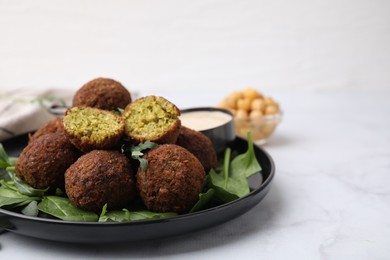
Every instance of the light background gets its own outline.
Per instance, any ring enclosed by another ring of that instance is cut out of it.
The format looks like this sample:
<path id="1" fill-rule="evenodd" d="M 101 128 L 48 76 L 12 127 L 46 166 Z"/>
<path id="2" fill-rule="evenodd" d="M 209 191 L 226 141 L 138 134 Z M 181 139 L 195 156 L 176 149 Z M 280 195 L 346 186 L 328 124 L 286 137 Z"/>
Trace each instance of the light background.
<path id="1" fill-rule="evenodd" d="M 266 91 L 295 89 L 390 88 L 390 0 L 329 0 L 325 1 L 307 0 L 288 1 L 278 0 L 209 0 L 187 1 L 172 0 L 104 1 L 78 0 L 58 1 L 0 0 L 0 90 L 27 87 L 60 87 L 77 88 L 86 82 L 98 76 L 111 77 L 121 82 L 131 90 L 159 91 L 164 89 L 179 90 L 196 88 L 200 91 L 225 91 L 251 86 Z"/>

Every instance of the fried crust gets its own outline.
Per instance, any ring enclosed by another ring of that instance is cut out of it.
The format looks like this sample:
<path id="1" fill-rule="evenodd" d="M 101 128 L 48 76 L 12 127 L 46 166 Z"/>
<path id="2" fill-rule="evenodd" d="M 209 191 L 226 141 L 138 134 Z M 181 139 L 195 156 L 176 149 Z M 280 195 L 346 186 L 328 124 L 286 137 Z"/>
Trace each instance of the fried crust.
<path id="1" fill-rule="evenodd" d="M 64 174 L 68 167 L 76 161 L 80 155 L 77 150 L 62 133 L 48 133 L 30 142 L 23 150 L 16 163 L 16 175 L 21 179 L 31 186 L 38 189 L 53 188 L 59 188 L 63 189 L 64 185 Z"/>
<path id="2" fill-rule="evenodd" d="M 75 94 L 73 98 L 72 106 L 84 106 L 93 107 L 106 110 L 115 110 L 118 108 L 123 108 L 127 106 L 132 100 L 130 92 L 119 82 L 109 78 L 97 78 L 90 81 L 83 85 Z"/>
<path id="3" fill-rule="evenodd" d="M 90 211 L 101 212 L 102 208 L 107 202 L 108 209 L 116 209 L 120 210 L 134 200 L 136 192 L 135 183 L 133 179 L 132 168 L 129 161 L 126 156 L 116 151 L 94 150 L 82 156 L 72 165 L 68 169 L 65 174 L 65 190 L 71 202 L 79 208 Z"/>
<path id="4" fill-rule="evenodd" d="M 170 212 L 185 213 L 189 211 L 197 201 L 199 193 L 202 191 L 206 176 L 203 167 L 199 161 L 194 155 L 184 148 L 173 144 L 164 144 L 147 152 L 144 158 L 148 160 L 148 169 L 144 172 L 139 168 L 136 179 L 141 198 L 148 209 L 155 212 Z"/>

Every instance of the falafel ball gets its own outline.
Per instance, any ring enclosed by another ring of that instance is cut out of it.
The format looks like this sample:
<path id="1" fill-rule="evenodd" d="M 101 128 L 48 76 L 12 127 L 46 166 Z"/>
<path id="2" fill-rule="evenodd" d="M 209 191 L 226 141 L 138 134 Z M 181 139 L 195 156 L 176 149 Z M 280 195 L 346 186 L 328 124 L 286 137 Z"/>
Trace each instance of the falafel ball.
<path id="1" fill-rule="evenodd" d="M 64 188 L 64 174 L 68 167 L 76 161 L 80 155 L 79 151 L 70 143 L 63 133 L 48 133 L 30 142 L 23 150 L 16 163 L 16 175 L 25 182 L 31 186 L 38 189 L 53 188 Z"/>
<path id="2" fill-rule="evenodd" d="M 97 78 L 90 81 L 83 85 L 75 94 L 73 98 L 72 106 L 84 106 L 93 107 L 110 111 L 119 108 L 124 108 L 132 101 L 130 92 L 119 82 L 109 78 Z"/>
<path id="3" fill-rule="evenodd" d="M 64 133 L 63 118 L 64 117 L 56 117 L 56 118 L 49 120 L 44 126 L 39 129 L 33 134 L 29 136 L 29 142 L 30 142 L 36 139 L 45 134 L 49 133 L 53 133 L 60 132 Z"/>
<path id="4" fill-rule="evenodd" d="M 148 167 L 144 173 L 140 167 L 136 175 L 137 185 L 140 192 L 140 196 L 146 207 L 150 210 L 156 212 L 168 212 L 185 213 L 189 211 L 198 200 L 199 196 L 203 188 L 206 177 L 204 169 L 202 165 L 194 155 L 184 148 L 173 144 L 163 144 L 147 152 L 144 157 L 148 162 Z"/>
<path id="5" fill-rule="evenodd" d="M 136 190 L 130 163 L 126 156 L 117 151 L 95 150 L 81 156 L 73 165 L 71 165 L 65 173 L 65 191 L 72 204 L 81 209 L 91 211 L 100 212 L 106 203 L 109 209 L 121 209 L 129 204 L 135 198 Z"/>
<path id="6" fill-rule="evenodd" d="M 162 97 L 154 96 L 147 96 L 137 99 L 126 107 L 122 114 L 125 119 L 125 134 L 132 139 L 134 143 L 140 143 L 148 140 L 159 144 L 170 143 L 174 144 L 176 141 L 180 131 L 181 122 L 179 118 L 180 114 L 180 110 L 174 104 Z"/>
<path id="7" fill-rule="evenodd" d="M 217 155 L 213 145 L 211 141 L 207 136 L 200 132 L 186 127 L 182 125 L 176 144 L 180 146 L 185 148 L 196 156 L 202 164 L 205 170 L 206 174 L 210 171 L 211 168 L 215 168 L 217 164 Z"/>
<path id="8" fill-rule="evenodd" d="M 63 122 L 66 136 L 69 138 L 70 142 L 83 152 L 88 152 L 95 149 L 110 149 L 114 148 L 123 135 L 124 131 L 124 119 L 121 117 L 109 111 L 99 109 L 90 107 L 72 107 L 67 110 L 63 119 Z"/>

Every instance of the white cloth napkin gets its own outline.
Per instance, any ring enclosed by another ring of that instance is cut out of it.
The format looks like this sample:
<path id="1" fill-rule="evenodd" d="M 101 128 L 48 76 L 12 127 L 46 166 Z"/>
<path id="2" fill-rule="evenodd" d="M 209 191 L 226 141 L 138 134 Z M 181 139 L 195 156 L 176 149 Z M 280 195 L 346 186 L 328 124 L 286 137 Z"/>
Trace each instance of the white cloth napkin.
<path id="1" fill-rule="evenodd" d="M 32 89 L 16 89 L 8 91 L 0 91 L 0 141 L 2 141 L 18 135 L 30 132 L 38 129 L 44 125 L 48 121 L 60 115 L 66 107 L 70 106 L 74 92 L 70 90 L 53 88 L 51 89 L 40 89 L 38 90 L 30 88 Z"/>

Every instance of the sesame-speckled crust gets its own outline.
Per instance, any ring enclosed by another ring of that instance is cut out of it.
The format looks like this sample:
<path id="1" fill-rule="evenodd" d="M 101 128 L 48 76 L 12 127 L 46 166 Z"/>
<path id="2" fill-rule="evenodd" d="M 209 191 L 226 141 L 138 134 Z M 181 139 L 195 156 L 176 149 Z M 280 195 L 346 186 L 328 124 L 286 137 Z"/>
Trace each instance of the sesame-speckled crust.
<path id="1" fill-rule="evenodd" d="M 135 106 L 147 99 L 150 98 L 163 100 L 171 105 L 177 118 L 175 120 L 174 124 L 168 129 L 160 135 L 152 135 L 154 134 L 144 132 L 142 136 L 135 134 L 131 132 L 125 127 L 125 135 L 129 137 L 136 144 L 147 141 L 149 140 L 158 144 L 175 144 L 180 133 L 181 123 L 179 117 L 181 112 L 180 111 L 175 104 L 174 104 L 162 97 L 156 96 L 145 96 L 147 97 L 142 97 L 131 103 L 127 105 L 122 114 L 125 118 L 125 122 L 130 109 Z"/>
<path id="2" fill-rule="evenodd" d="M 131 96 L 129 92 L 121 83 L 109 78 L 97 78 L 88 82 L 79 89 L 75 94 L 73 98 L 73 106 L 84 106 L 93 107 L 106 110 L 115 110 L 118 108 L 122 108 L 122 109 L 132 101 Z"/>
<path id="3" fill-rule="evenodd" d="M 185 148 L 196 156 L 202 164 L 205 170 L 206 174 L 211 170 L 209 169 L 215 168 L 217 164 L 217 155 L 215 150 L 211 141 L 207 136 L 200 132 L 186 127 L 182 125 L 176 144 L 180 146 Z"/>
<path id="4" fill-rule="evenodd" d="M 33 134 L 29 136 L 29 142 L 30 142 L 38 138 L 43 135 L 48 134 L 46 133 L 64 132 L 64 128 L 62 120 L 63 120 L 63 117 L 58 117 L 48 121 L 44 126 L 39 129 Z"/>
<path id="5" fill-rule="evenodd" d="M 101 150 L 110 149 L 114 149 L 123 136 L 125 129 L 124 123 L 124 119 L 121 117 L 112 113 L 116 117 L 121 123 L 120 129 L 116 132 L 112 132 L 108 135 L 105 135 L 103 140 L 95 140 L 91 137 L 81 136 L 76 132 L 72 131 L 65 123 L 64 126 L 64 130 L 65 134 L 71 143 L 81 151 L 84 153 L 86 153 L 96 149 L 103 149 Z M 65 113 L 65 118 L 70 112 L 72 108 L 69 108 Z M 107 113 L 111 113 L 107 111 L 103 111 Z"/>
<path id="6" fill-rule="evenodd" d="M 129 205 L 135 199 L 136 190 L 130 163 L 126 156 L 116 151 L 94 150 L 80 157 L 65 173 L 65 190 L 72 204 L 81 209 L 98 212 L 100 213 L 106 202 L 109 209 L 121 209 Z"/>
<path id="7" fill-rule="evenodd" d="M 175 212 L 180 214 L 188 212 L 198 200 L 199 193 L 202 191 L 206 176 L 203 167 L 199 161 L 194 155 L 184 148 L 173 144 L 164 144 L 147 152 L 144 158 L 148 160 L 148 169 L 143 173 L 140 167 L 137 173 L 137 186 L 139 190 L 141 198 L 148 209 L 155 212 Z"/>
<path id="8" fill-rule="evenodd" d="M 16 175 L 21 179 L 31 186 L 38 189 L 53 188 L 64 188 L 64 174 L 68 167 L 76 161 L 80 155 L 79 151 L 70 143 L 63 133 L 48 133 L 30 142 L 23 150 L 16 163 Z"/>

